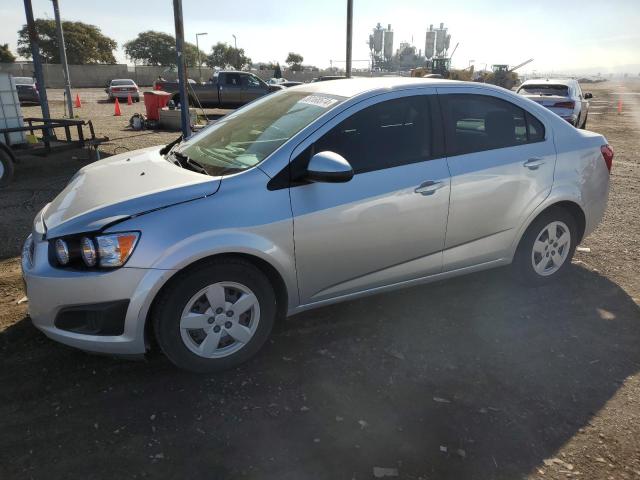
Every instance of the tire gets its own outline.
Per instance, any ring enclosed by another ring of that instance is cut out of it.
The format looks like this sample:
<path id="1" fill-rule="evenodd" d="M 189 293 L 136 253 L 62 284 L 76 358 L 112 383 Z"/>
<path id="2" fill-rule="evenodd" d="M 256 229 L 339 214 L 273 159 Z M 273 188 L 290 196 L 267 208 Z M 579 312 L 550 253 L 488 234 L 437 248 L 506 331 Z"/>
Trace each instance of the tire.
<path id="1" fill-rule="evenodd" d="M 583 122 L 580 128 L 581 129 L 586 129 L 587 120 L 588 118 L 588 113 L 587 116 L 586 114 Z"/>
<path id="2" fill-rule="evenodd" d="M 0 188 L 7 186 L 11 181 L 13 177 L 14 173 L 14 164 L 12 156 L 9 152 L 6 151 L 4 147 L 0 147 Z"/>
<path id="3" fill-rule="evenodd" d="M 517 279 L 528 285 L 541 286 L 556 280 L 564 275 L 569 267 L 577 245 L 577 226 L 575 218 L 566 210 L 562 208 L 554 208 L 544 212 L 537 217 L 527 229 L 518 246 L 512 266 L 512 270 Z M 567 242 L 563 234 L 568 234 L 569 238 Z M 548 242 L 554 238 L 560 242 Z"/>
<path id="4" fill-rule="evenodd" d="M 277 312 L 275 292 L 267 277 L 258 269 L 250 263 L 240 259 L 225 259 L 211 261 L 180 274 L 162 292 L 153 310 L 153 325 L 156 339 L 163 353 L 179 368 L 200 373 L 221 371 L 240 365 L 254 356 L 267 340 L 273 327 Z M 241 300 L 243 304 L 242 308 L 252 302 L 250 308 L 239 313 L 231 311 Z"/>

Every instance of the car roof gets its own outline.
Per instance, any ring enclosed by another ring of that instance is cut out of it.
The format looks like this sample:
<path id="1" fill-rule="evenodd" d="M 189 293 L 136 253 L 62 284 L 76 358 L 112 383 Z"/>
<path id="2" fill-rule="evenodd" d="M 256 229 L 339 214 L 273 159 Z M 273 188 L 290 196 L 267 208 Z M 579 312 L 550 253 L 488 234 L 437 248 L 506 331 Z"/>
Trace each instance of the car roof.
<path id="1" fill-rule="evenodd" d="M 35 80 L 31 77 L 21 76 L 15 76 L 17 77 L 13 77 L 16 84 L 22 84 L 20 85 L 30 84 L 34 84 Z"/>
<path id="2" fill-rule="evenodd" d="M 133 79 L 112 79 L 111 82 L 118 81 L 128 81 L 134 83 L 135 83 Z"/>
<path id="3" fill-rule="evenodd" d="M 576 84 L 576 79 L 558 78 L 539 78 L 537 79 L 531 79 L 527 80 L 520 85 L 522 86 L 532 84 L 540 85 L 547 84 L 560 85 L 564 85 L 568 86 Z"/>
<path id="4" fill-rule="evenodd" d="M 308 83 L 296 87 L 299 91 L 302 90 L 312 93 L 320 93 L 348 97 L 353 97 L 363 93 L 378 90 L 392 90 L 424 86 L 436 87 L 434 86 L 454 85 L 465 86 L 469 85 L 478 86 L 483 84 L 468 82 L 463 82 L 450 80 L 409 77 L 354 77 L 348 79 L 332 80 Z"/>

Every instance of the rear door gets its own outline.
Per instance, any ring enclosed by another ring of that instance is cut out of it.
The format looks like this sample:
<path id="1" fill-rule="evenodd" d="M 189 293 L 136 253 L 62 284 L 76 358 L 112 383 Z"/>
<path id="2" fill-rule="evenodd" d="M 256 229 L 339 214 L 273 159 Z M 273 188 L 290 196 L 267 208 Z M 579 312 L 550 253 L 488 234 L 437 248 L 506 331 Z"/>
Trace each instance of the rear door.
<path id="1" fill-rule="evenodd" d="M 382 95 L 358 104 L 321 129 L 301 145 L 294 154 L 292 164 L 292 178 L 299 178 L 313 154 L 322 151 L 334 151 L 348 160 L 354 169 L 355 176 L 347 183 L 294 183 L 289 190 L 294 220 L 294 234 L 299 291 L 302 305 L 439 273 L 442 268 L 442 255 L 449 200 L 449 175 L 439 132 L 440 122 L 434 123 L 433 118 L 437 104 L 434 88 L 421 90 L 424 94 L 401 92 Z"/>
<path id="2" fill-rule="evenodd" d="M 530 214 L 548 195 L 552 187 L 556 156 L 552 135 L 536 117 L 496 93 L 471 87 L 437 88 L 442 109 L 449 167 L 451 174 L 451 199 L 443 259 L 445 271 L 472 266 L 505 258 L 519 228 Z"/>
<path id="3" fill-rule="evenodd" d="M 230 72 L 220 73 L 218 77 L 219 85 L 220 102 L 226 104 L 241 104 L 243 96 L 241 77 L 240 73 Z"/>

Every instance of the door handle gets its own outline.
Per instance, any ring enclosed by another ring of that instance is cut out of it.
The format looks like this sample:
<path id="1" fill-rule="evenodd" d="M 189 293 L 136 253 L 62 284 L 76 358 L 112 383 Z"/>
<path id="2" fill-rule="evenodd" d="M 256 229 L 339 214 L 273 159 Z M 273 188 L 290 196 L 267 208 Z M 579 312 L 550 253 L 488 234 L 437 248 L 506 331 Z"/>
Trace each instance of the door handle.
<path id="1" fill-rule="evenodd" d="M 425 181 L 416 188 L 413 192 L 421 194 L 425 196 L 434 194 L 436 191 L 445 186 L 445 183 L 441 181 Z"/>
<path id="2" fill-rule="evenodd" d="M 531 170 L 535 170 L 545 163 L 545 161 L 541 159 L 537 158 L 530 158 L 530 159 L 525 162 L 524 162 L 523 166 L 530 169 Z"/>

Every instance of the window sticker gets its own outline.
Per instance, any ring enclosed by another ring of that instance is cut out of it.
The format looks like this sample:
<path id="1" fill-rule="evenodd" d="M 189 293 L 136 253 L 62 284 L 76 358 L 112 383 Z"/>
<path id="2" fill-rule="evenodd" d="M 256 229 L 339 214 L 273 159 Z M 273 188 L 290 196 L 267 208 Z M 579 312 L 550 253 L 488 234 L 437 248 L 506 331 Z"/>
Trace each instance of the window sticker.
<path id="1" fill-rule="evenodd" d="M 335 99 L 328 97 L 317 95 L 310 95 L 303 98 L 297 103 L 301 103 L 313 105 L 323 108 L 328 108 L 339 101 Z"/>

